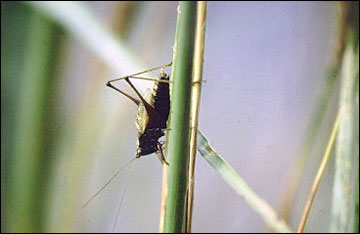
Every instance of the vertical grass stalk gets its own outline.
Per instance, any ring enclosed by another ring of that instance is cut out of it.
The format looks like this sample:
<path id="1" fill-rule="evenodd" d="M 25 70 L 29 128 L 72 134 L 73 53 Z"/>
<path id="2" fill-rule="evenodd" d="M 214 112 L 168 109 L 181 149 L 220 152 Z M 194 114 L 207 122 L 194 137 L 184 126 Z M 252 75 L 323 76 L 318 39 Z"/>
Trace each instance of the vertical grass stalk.
<path id="1" fill-rule="evenodd" d="M 338 114 L 335 121 L 328 144 L 321 163 L 313 183 L 310 194 L 305 207 L 297 232 L 302 233 L 305 227 L 306 222 L 312 206 L 313 201 L 315 197 L 316 193 L 321 181 L 321 179 L 325 171 L 327 165 L 329 161 L 336 138 L 337 133 L 340 121 L 340 115 L 338 112 Z"/>
<path id="2" fill-rule="evenodd" d="M 354 142 L 354 112 L 354 107 L 355 103 L 354 98 L 355 85 L 358 78 L 358 58 L 358 53 L 353 47 L 353 37 L 350 37 L 346 47 L 343 60 L 341 72 L 341 81 L 339 105 L 339 112 L 342 117 L 340 122 L 336 148 L 335 165 L 335 173 L 333 189 L 332 209 L 330 227 L 330 232 L 350 232 L 352 227 L 350 225 L 352 214 L 351 203 L 352 205 L 353 191 L 352 186 L 354 185 L 353 170 L 355 158 L 352 156 L 355 152 L 353 148 Z"/>
<path id="3" fill-rule="evenodd" d="M 186 228 L 187 189 L 189 157 L 190 135 L 190 119 L 192 76 L 194 49 L 195 28 L 196 18 L 196 10 L 197 6 L 196 2 L 180 2 L 178 10 L 178 14 L 175 38 L 172 76 L 173 86 L 171 92 L 171 106 L 169 144 L 169 164 L 170 162 L 168 181 L 168 190 L 164 226 L 164 232 L 185 232 Z"/>
<path id="4" fill-rule="evenodd" d="M 206 1 L 201 1 L 197 3 L 197 15 L 196 26 L 195 43 L 193 77 L 192 97 L 191 104 L 192 102 L 191 113 L 191 131 L 190 150 L 189 173 L 189 179 L 188 183 L 189 187 L 188 192 L 187 217 L 186 232 L 191 233 L 192 215 L 193 204 L 194 184 L 194 179 L 195 159 L 197 147 L 197 138 L 198 118 L 200 99 L 202 79 L 202 75 L 204 55 L 204 45 L 206 22 Z"/>

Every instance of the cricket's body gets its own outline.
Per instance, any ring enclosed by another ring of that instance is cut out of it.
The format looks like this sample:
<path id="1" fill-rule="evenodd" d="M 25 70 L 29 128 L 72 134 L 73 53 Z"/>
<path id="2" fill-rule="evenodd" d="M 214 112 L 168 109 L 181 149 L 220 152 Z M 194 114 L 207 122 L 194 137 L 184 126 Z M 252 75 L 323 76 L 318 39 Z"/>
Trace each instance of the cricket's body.
<path id="1" fill-rule="evenodd" d="M 138 132 L 138 142 L 137 157 L 146 155 L 151 154 L 160 150 L 161 146 L 158 139 L 166 134 L 163 133 L 166 129 L 166 123 L 168 119 L 170 107 L 169 83 L 162 82 L 156 81 L 152 90 L 152 92 L 148 89 L 144 96 L 144 100 L 150 104 L 161 119 L 160 121 L 149 121 L 149 115 L 146 110 L 146 108 L 143 103 L 139 105 L 138 112 L 136 120 L 136 124 Z M 169 81 L 169 76 L 162 71 L 159 78 L 160 81 Z"/>
<path id="2" fill-rule="evenodd" d="M 138 158 L 142 156 L 157 153 L 162 163 L 168 164 L 162 152 L 162 145 L 159 141 L 159 138 L 165 135 L 164 131 L 166 130 L 170 107 L 169 80 L 169 76 L 164 72 L 164 68 L 172 65 L 170 62 L 170 64 L 154 68 L 131 75 L 109 81 L 106 85 L 116 90 L 124 95 L 134 102 L 138 107 L 138 111 L 135 122 L 136 124 L 138 137 L 136 158 Z M 149 80 L 153 80 L 150 78 L 138 77 L 137 75 L 143 74 L 157 69 L 161 69 L 160 77 L 156 78 L 153 90 L 147 90 L 143 97 L 128 78 L 135 78 Z M 133 88 L 140 100 L 135 98 L 113 86 L 111 82 L 117 81 L 123 79 Z"/>
<path id="3" fill-rule="evenodd" d="M 134 158 L 117 171 L 115 175 L 111 177 L 109 181 L 85 203 L 82 207 L 83 208 L 89 204 L 122 170 L 124 168 L 137 158 L 154 153 L 157 154 L 162 164 L 166 164 L 169 165 L 164 156 L 162 149 L 162 143 L 159 142 L 159 138 L 165 135 L 165 131 L 167 127 L 167 122 L 169 114 L 170 106 L 169 81 L 169 76 L 164 73 L 164 68 L 172 65 L 172 63 L 166 65 L 157 67 L 141 72 L 116 79 L 108 81 L 106 85 L 121 93 L 135 103 L 138 107 L 138 111 L 135 122 L 136 124 L 138 137 L 136 158 Z M 138 77 L 136 76 L 152 71 L 157 70 L 161 69 L 160 77 L 156 80 L 152 90 L 148 89 L 143 97 L 128 78 L 135 78 L 147 80 L 155 80 L 150 78 Z M 123 78 L 126 81 L 136 93 L 139 99 L 135 98 L 111 84 L 116 81 L 122 80 Z M 115 229 L 122 201 L 121 199 L 113 229 L 113 233 Z"/>

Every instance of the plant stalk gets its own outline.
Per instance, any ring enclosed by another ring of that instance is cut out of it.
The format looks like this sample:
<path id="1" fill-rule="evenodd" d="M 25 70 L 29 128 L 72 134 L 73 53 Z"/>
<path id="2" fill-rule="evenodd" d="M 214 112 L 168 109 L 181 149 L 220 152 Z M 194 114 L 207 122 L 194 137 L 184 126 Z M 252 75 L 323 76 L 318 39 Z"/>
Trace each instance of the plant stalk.
<path id="1" fill-rule="evenodd" d="M 318 188 L 320 184 L 321 179 L 325 171 L 327 165 L 330 159 L 331 154 L 336 138 L 336 136 L 338 129 L 340 121 L 340 114 L 338 114 L 336 118 L 332 132 L 325 152 L 321 163 L 316 176 L 308 199 L 297 231 L 298 233 L 302 233 L 304 229 L 309 213 Z"/>
<path id="2" fill-rule="evenodd" d="M 189 233 L 191 232 L 192 218 L 193 202 L 194 186 L 194 178 L 195 160 L 197 147 L 197 139 L 198 119 L 200 99 L 202 79 L 202 75 L 204 56 L 204 41 L 205 37 L 206 17 L 206 1 L 199 1 L 197 4 L 197 13 L 196 28 L 195 41 L 194 62 L 194 66 L 193 70 L 194 74 L 193 81 L 192 93 L 191 122 L 190 153 L 189 172 L 189 182 L 188 196 L 187 219 L 186 232 Z"/>
<path id="3" fill-rule="evenodd" d="M 180 2 L 179 4 L 174 49 L 172 76 L 173 86 L 171 92 L 170 134 L 169 135 L 169 163 L 168 190 L 164 226 L 164 232 L 186 232 L 186 220 L 188 180 L 189 153 L 190 151 L 190 119 L 192 76 L 194 50 L 194 46 L 196 15 L 196 10 L 197 6 L 196 2 Z"/>

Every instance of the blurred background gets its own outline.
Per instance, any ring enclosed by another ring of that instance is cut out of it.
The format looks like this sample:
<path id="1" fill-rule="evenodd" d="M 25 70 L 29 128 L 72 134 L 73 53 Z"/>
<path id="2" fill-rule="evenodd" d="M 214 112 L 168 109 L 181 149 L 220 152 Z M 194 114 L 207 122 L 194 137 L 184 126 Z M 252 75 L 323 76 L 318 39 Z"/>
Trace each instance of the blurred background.
<path id="1" fill-rule="evenodd" d="M 177 2 L 48 2 L 26 3 L 1 1 L 1 232 L 111 232 L 117 208 L 129 174 L 129 168 L 123 171 L 96 199 L 83 209 L 81 207 L 122 165 L 135 156 L 137 135 L 135 126 L 136 106 L 123 96 L 105 86 L 108 80 L 171 62 L 177 14 Z M 337 110 L 339 80 L 331 72 L 338 56 L 341 19 L 339 3 L 317 2 L 208 2 L 204 67 L 199 126 L 217 152 L 229 162 L 257 193 L 287 219 L 291 228 L 296 231 L 314 177 L 327 143 Z M 262 220 L 220 177 L 202 158 L 198 156 L 195 174 L 193 232 L 266 232 L 270 231 Z M 162 169 L 157 156 L 141 157 L 132 177 L 122 206 L 116 232 L 158 232 Z M 331 160 L 316 196 L 305 231 L 310 232 L 329 232 L 329 227 L 334 160 Z M 285 201 L 294 169 L 302 167 L 293 203 L 289 206 Z M 151 82 L 136 80 L 135 85 L 142 91 L 152 86 Z M 118 87 L 133 94 L 124 82 L 118 82 Z"/>

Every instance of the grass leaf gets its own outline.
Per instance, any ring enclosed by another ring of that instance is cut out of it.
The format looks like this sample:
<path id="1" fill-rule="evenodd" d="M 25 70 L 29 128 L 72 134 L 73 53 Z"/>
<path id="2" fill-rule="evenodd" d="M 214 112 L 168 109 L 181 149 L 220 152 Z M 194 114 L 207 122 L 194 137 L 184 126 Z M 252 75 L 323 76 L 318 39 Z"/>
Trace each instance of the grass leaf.
<path id="1" fill-rule="evenodd" d="M 275 231 L 280 232 L 291 232 L 289 228 L 283 220 L 279 219 L 276 213 L 271 206 L 266 203 L 263 199 L 252 190 L 249 186 L 237 173 L 221 156 L 216 153 L 214 149 L 210 146 L 209 142 L 202 133 L 198 130 L 197 139 L 198 150 L 203 158 L 209 163 L 230 186 L 233 190 L 241 196 L 248 204 L 252 208 L 257 212 L 269 227 Z"/>

